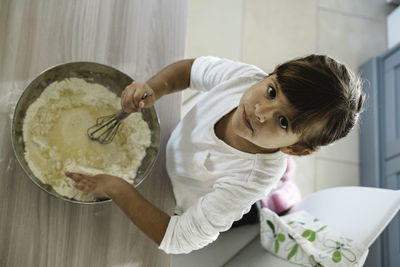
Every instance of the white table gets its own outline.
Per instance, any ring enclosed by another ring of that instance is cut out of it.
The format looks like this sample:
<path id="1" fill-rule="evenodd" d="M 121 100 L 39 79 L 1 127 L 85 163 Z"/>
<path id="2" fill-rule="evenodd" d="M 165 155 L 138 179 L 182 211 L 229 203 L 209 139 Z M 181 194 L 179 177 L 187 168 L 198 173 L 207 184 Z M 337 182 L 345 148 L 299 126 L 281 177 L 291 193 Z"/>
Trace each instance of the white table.
<path id="1" fill-rule="evenodd" d="M 0 8 L 0 97 L 14 103 L 23 88 L 42 71 L 54 65 L 72 61 L 94 61 L 112 66 L 126 73 L 135 79 L 144 81 L 168 64 L 184 57 L 187 1 L 178 0 L 172 1 L 105 1 L 93 0 L 89 1 L 39 0 L 24 1 L 20 0 L 1 0 Z M 11 147 L 10 130 L 9 105 L 2 105 L 0 112 L 0 266 L 78 266 L 170 266 L 170 256 L 158 249 L 156 244 L 139 231 L 114 203 L 86 206 L 68 203 L 50 196 L 33 184 L 23 171 L 16 160 Z M 137 188 L 146 198 L 169 214 L 173 214 L 174 202 L 171 186 L 165 170 L 165 159 L 164 148 L 170 133 L 180 118 L 180 94 L 166 96 L 155 105 L 161 121 L 161 150 L 152 174 Z"/>

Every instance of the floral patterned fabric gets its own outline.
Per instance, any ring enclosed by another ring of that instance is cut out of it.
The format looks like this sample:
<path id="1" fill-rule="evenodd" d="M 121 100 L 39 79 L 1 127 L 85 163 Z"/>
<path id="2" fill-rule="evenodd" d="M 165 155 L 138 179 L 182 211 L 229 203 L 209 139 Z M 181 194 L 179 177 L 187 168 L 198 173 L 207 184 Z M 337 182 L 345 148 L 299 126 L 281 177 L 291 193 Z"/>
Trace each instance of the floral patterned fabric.
<path id="1" fill-rule="evenodd" d="M 360 243 L 345 237 L 341 234 L 303 210 L 281 217 L 267 208 L 261 210 L 260 222 L 261 228 L 261 243 L 264 248 L 275 255 L 291 262 L 299 264 L 303 266 L 331 266 L 344 267 L 350 266 L 352 267 L 363 266 L 368 253 L 368 248 Z"/>

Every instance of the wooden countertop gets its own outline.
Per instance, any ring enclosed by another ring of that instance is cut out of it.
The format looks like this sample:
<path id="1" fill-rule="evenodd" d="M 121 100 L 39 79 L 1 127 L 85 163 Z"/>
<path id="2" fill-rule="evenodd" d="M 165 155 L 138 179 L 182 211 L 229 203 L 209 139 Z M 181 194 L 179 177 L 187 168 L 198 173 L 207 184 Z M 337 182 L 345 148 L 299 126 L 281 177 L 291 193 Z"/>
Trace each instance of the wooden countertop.
<path id="1" fill-rule="evenodd" d="M 116 205 L 112 203 L 88 206 L 68 203 L 51 196 L 37 187 L 22 170 L 15 157 L 11 146 L 10 129 L 10 112 L 26 85 L 42 71 L 54 65 L 72 61 L 94 61 L 112 66 L 126 73 L 136 80 L 146 80 L 165 66 L 184 57 L 187 1 L 178 0 L 172 1 L 106 1 L 94 0 L 88 1 L 2 0 L 0 6 L 0 98 L 0 183 L 0 266 L 14 267 L 25 266 L 69 266 L 85 267 L 96 266 L 170 266 L 170 256 L 158 249 L 157 245 L 135 227 Z M 165 170 L 165 145 L 170 133 L 180 119 L 180 93 L 163 97 L 156 105 L 161 124 L 161 150 L 151 175 L 137 189 L 151 202 L 169 214 L 173 214 L 174 202 L 171 185 Z"/>

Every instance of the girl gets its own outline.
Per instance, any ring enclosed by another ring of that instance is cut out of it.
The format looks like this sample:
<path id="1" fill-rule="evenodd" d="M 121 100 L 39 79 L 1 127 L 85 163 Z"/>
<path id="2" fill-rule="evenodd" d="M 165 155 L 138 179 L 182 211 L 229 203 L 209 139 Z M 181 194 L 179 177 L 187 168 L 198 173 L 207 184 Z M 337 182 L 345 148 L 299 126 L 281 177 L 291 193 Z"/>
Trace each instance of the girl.
<path id="1" fill-rule="evenodd" d="M 166 167 L 171 180 L 176 201 L 175 216 L 170 216 L 148 202 L 128 183 L 120 178 L 104 174 L 93 176 L 66 172 L 67 176 L 74 180 L 76 188 L 100 198 L 111 198 L 142 231 L 158 244 L 160 249 L 168 253 L 186 253 L 203 247 L 217 239 L 219 233 L 227 230 L 249 210 L 252 204 L 266 196 L 277 184 L 286 168 L 286 155 L 306 155 L 347 135 L 355 124 L 363 105 L 364 99 L 359 80 L 347 67 L 329 57 L 320 55 L 312 55 L 292 60 L 278 66 L 268 75 L 256 66 L 213 57 L 204 57 L 179 61 L 166 67 L 145 83 L 134 82 L 123 91 L 120 102 L 126 112 L 137 112 L 152 105 L 164 95 L 182 90 L 188 87 L 208 92 L 177 126 L 171 135 L 166 148 Z M 141 99 L 145 92 L 149 97 Z"/>

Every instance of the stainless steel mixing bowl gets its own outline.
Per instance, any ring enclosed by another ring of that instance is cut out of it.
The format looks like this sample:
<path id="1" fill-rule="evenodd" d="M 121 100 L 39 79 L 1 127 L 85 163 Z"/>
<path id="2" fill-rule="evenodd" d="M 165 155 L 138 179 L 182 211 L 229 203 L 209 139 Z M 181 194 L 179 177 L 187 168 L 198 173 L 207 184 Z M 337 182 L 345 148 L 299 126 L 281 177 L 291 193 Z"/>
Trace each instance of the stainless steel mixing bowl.
<path id="1" fill-rule="evenodd" d="M 120 96 L 124 88 L 134 81 L 131 77 L 110 66 L 92 62 L 72 62 L 52 67 L 44 71 L 28 85 L 19 99 L 14 112 L 11 131 L 13 149 L 18 161 L 26 173 L 35 184 L 51 195 L 63 200 L 75 203 L 86 204 L 97 204 L 112 201 L 108 199 L 104 200 L 98 200 L 95 202 L 86 202 L 68 198 L 57 193 L 51 186 L 40 181 L 33 173 L 30 169 L 24 157 L 25 149 L 23 138 L 23 122 L 28 108 L 41 94 L 48 85 L 55 81 L 60 81 L 64 79 L 74 77 L 83 79 L 90 83 L 97 83 L 103 85 L 111 91 Z M 142 114 L 143 118 L 148 124 L 151 131 L 151 145 L 146 151 L 146 156 L 142 161 L 133 181 L 133 186 L 136 187 L 148 176 L 156 160 L 158 154 L 160 143 L 160 126 L 158 116 L 154 107 L 142 109 Z"/>

